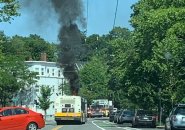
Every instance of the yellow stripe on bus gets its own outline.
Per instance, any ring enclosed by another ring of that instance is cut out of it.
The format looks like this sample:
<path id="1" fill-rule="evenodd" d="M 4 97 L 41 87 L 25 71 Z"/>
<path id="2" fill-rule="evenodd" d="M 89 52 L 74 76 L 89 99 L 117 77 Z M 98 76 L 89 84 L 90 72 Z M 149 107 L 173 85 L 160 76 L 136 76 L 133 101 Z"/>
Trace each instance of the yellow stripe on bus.
<path id="1" fill-rule="evenodd" d="M 64 117 L 69 116 L 74 117 L 81 116 L 81 113 L 55 113 L 55 116 L 66 116 Z"/>

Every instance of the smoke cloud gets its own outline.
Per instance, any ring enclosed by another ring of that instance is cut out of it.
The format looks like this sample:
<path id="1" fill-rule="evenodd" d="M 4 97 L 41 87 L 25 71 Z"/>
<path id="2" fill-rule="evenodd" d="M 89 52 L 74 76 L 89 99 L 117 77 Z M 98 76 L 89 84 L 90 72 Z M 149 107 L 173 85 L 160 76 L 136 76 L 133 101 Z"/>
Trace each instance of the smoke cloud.
<path id="1" fill-rule="evenodd" d="M 38 28 L 42 27 L 43 28 L 47 26 L 51 26 L 52 25 L 48 25 L 49 21 L 54 18 L 57 19 L 60 26 L 59 30 L 58 38 L 60 41 L 60 48 L 59 61 L 64 69 L 64 75 L 69 81 L 72 95 L 77 95 L 80 86 L 78 73 L 76 69 L 76 64 L 79 59 L 80 55 L 85 51 L 83 47 L 82 48 L 81 34 L 78 26 L 85 28 L 86 23 L 83 14 L 83 4 L 82 0 L 20 0 L 21 4 L 23 8 L 21 8 L 25 11 L 31 12 L 32 16 L 33 16 L 32 20 L 38 25 L 34 28 Z M 47 32 L 50 33 L 52 32 Z"/>
<path id="2" fill-rule="evenodd" d="M 80 31 L 78 28 L 78 22 L 83 28 L 85 24 L 85 20 L 83 16 L 83 5 L 81 0 L 52 0 L 52 4 L 55 10 L 59 17 L 59 22 L 61 26 L 60 31 L 58 36 L 61 43 L 60 42 L 60 46 L 61 50 L 59 58 L 60 57 L 59 63 L 60 62 L 64 68 L 64 75 L 69 81 L 71 89 L 72 95 L 77 95 L 80 86 L 79 82 L 79 78 L 78 73 L 77 73 L 75 64 L 77 63 L 79 56 L 82 52 L 82 44 Z"/>

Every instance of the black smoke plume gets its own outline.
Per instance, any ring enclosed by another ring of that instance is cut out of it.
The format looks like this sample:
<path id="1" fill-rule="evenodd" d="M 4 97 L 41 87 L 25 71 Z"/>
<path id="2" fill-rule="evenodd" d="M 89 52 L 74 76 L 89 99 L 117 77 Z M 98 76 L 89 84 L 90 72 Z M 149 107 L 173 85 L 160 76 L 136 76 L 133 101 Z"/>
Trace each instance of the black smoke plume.
<path id="1" fill-rule="evenodd" d="M 83 28 L 85 28 L 86 22 L 85 24 L 85 20 L 83 16 L 83 7 L 82 0 L 19 0 L 22 6 L 23 11 L 26 11 L 30 13 L 28 14 L 32 14 L 32 19 L 34 22 L 36 26 L 33 27 L 38 28 L 39 31 L 44 30 L 48 27 L 46 26 L 51 26 L 51 22 L 50 21 L 54 19 L 58 19 L 58 23 L 60 24 L 60 30 L 58 36 L 58 37 L 60 41 L 60 50 L 59 61 L 64 69 L 64 76 L 69 80 L 71 91 L 73 95 L 77 95 L 78 94 L 79 86 L 79 77 L 76 68 L 76 64 L 79 58 L 85 50 L 82 46 L 81 35 L 79 28 L 78 30 L 78 25 L 79 25 Z M 52 32 L 47 32 L 50 33 Z"/>
<path id="2" fill-rule="evenodd" d="M 81 55 L 83 49 L 82 48 L 81 34 L 79 29 L 78 28 L 78 22 L 83 28 L 85 24 L 85 21 L 83 15 L 83 7 L 82 0 L 52 0 L 52 4 L 59 17 L 59 22 L 61 26 L 60 31 L 58 36 L 60 41 L 60 45 L 61 51 L 59 56 L 60 60 L 59 61 L 64 68 L 64 76 L 69 80 L 71 92 L 72 92 L 72 95 L 77 95 L 80 86 L 79 83 L 79 78 L 78 73 L 76 69 L 76 64 L 80 55 Z"/>

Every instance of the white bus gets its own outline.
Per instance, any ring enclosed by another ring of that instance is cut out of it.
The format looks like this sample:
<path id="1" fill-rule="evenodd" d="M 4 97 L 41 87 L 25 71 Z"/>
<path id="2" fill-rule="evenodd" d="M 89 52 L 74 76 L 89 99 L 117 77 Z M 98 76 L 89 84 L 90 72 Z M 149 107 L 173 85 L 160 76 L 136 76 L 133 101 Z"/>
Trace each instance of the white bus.
<path id="1" fill-rule="evenodd" d="M 57 123 L 57 125 L 61 124 L 62 121 L 69 121 L 67 120 L 73 121 L 77 121 L 81 123 L 85 123 L 87 120 L 87 101 L 83 98 L 79 96 L 58 96 L 56 100 L 55 101 L 55 115 L 54 115 L 56 123 Z"/>

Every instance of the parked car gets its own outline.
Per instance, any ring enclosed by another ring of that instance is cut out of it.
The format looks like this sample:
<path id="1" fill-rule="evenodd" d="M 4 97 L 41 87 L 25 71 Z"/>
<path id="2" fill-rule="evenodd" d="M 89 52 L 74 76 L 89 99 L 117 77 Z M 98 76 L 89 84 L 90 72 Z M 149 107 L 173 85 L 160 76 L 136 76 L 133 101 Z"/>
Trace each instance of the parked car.
<path id="1" fill-rule="evenodd" d="M 0 130 L 34 130 L 40 129 L 44 127 L 45 127 L 45 122 L 42 114 L 38 113 L 35 112 L 27 108 L 19 107 L 2 107 L 4 108 L 0 108 Z"/>
<path id="2" fill-rule="evenodd" d="M 177 106 L 173 108 L 169 115 L 166 119 L 165 124 L 165 130 L 174 130 L 181 129 L 185 129 L 185 104 L 178 104 Z"/>
<path id="3" fill-rule="evenodd" d="M 120 115 L 120 117 L 119 117 L 117 122 L 118 124 L 127 123 L 132 123 L 134 115 L 134 111 L 130 110 L 123 110 Z"/>
<path id="4" fill-rule="evenodd" d="M 116 113 L 117 112 L 111 112 L 109 115 L 109 121 L 112 122 L 114 121 L 114 117 Z"/>
<path id="5" fill-rule="evenodd" d="M 114 123 L 117 123 L 119 115 L 122 110 L 117 110 L 117 111 L 114 116 Z"/>
<path id="6" fill-rule="evenodd" d="M 156 126 L 156 115 L 153 111 L 141 110 L 137 110 L 135 113 L 132 123 L 132 127 L 137 127 L 142 125 L 149 126 L 155 128 Z"/>

